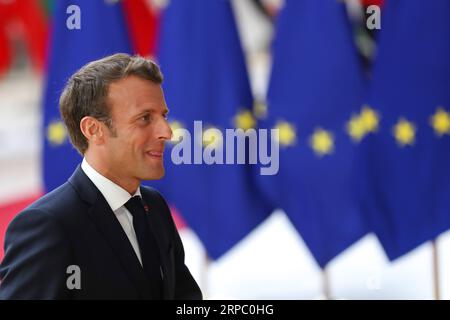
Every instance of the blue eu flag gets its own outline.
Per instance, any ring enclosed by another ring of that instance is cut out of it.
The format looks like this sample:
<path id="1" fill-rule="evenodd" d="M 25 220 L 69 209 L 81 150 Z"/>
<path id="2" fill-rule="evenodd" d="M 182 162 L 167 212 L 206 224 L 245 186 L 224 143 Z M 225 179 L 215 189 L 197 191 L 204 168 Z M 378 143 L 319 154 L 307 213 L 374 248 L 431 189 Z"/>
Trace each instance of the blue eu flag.
<path id="1" fill-rule="evenodd" d="M 394 259 L 404 254 L 425 242 L 434 238 L 450 227 L 450 42 L 450 2 L 446 0 L 423 1 L 419 0 L 396 0 L 387 2 L 381 25 L 378 54 L 374 65 L 373 80 L 368 100 L 370 105 L 379 115 L 381 120 L 379 132 L 369 136 L 363 143 L 361 162 L 362 171 L 358 181 L 363 209 L 367 214 L 370 225 L 377 235 L 389 258 Z"/>
<path id="2" fill-rule="evenodd" d="M 226 164 L 225 155 L 216 154 L 217 159 L 222 158 L 224 164 L 205 164 L 203 155 L 210 148 L 225 147 L 225 129 L 230 129 L 255 126 L 250 110 L 253 104 L 248 77 L 230 2 L 222 0 L 172 0 L 162 15 L 162 22 L 158 58 L 165 78 L 163 86 L 170 111 L 170 123 L 176 135 L 178 129 L 187 130 L 191 136 L 175 137 L 182 143 L 192 141 L 191 154 L 183 153 L 188 161 L 177 165 L 171 156 L 180 144 L 167 149 L 165 156 L 166 176 L 160 181 L 151 183 L 162 191 L 166 197 L 196 233 L 204 245 L 210 258 L 217 259 L 225 253 L 261 222 L 271 211 L 258 193 L 248 164 Z M 194 136 L 194 130 L 198 133 L 205 132 L 205 137 Z M 198 122 L 194 129 L 194 121 L 201 121 L 201 128 Z M 197 156 L 193 155 L 197 149 Z"/>
<path id="3" fill-rule="evenodd" d="M 268 118 L 260 124 L 279 129 L 280 157 L 280 173 L 272 177 L 264 176 L 259 179 L 261 186 L 274 205 L 283 209 L 305 242 L 319 265 L 323 267 L 332 259 L 368 232 L 364 219 L 358 209 L 352 182 L 355 152 L 361 137 L 350 121 L 360 116 L 365 87 L 365 79 L 353 41 L 351 28 L 344 3 L 339 1 L 288 0 L 278 18 L 274 46 L 274 59 L 268 95 Z"/>

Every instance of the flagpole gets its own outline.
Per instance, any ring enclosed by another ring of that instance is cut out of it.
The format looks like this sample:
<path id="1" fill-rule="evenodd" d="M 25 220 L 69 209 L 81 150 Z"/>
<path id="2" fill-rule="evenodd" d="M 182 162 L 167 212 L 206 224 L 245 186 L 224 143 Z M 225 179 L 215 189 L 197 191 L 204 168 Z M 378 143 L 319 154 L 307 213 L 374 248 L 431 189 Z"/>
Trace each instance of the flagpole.
<path id="1" fill-rule="evenodd" d="M 209 293 L 209 280 L 208 282 L 209 274 L 209 267 L 211 263 L 211 258 L 210 260 L 209 256 L 205 250 L 203 268 L 200 277 L 200 284 L 202 289 L 203 295 L 203 299 L 208 299 Z"/>
<path id="2" fill-rule="evenodd" d="M 322 288 L 324 297 L 326 300 L 330 300 L 331 298 L 331 294 L 329 277 L 329 273 L 327 268 L 326 266 L 320 270 L 322 270 L 322 283 L 323 287 Z"/>
<path id="3" fill-rule="evenodd" d="M 432 240 L 433 270 L 433 274 L 434 294 L 434 298 L 435 300 L 439 300 L 441 299 L 440 292 L 440 284 L 439 263 L 439 259 L 437 242 L 436 238 Z"/>

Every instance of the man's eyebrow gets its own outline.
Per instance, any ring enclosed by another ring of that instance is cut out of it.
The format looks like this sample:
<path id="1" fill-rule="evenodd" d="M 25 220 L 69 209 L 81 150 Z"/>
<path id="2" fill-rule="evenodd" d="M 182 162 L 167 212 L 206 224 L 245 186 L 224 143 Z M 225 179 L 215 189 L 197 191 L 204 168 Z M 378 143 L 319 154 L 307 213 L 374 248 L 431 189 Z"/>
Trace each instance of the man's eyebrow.
<path id="1" fill-rule="evenodd" d="M 140 111 L 134 115 L 135 117 L 142 116 L 140 115 L 151 113 L 156 111 L 152 109 L 145 109 Z"/>
<path id="2" fill-rule="evenodd" d="M 156 110 L 152 108 L 153 109 L 146 109 L 142 110 L 133 117 L 138 117 L 143 115 L 146 114 L 151 113 L 155 113 L 158 111 Z M 167 115 L 169 113 L 169 109 L 167 108 L 165 108 L 162 113 L 165 115 Z"/>

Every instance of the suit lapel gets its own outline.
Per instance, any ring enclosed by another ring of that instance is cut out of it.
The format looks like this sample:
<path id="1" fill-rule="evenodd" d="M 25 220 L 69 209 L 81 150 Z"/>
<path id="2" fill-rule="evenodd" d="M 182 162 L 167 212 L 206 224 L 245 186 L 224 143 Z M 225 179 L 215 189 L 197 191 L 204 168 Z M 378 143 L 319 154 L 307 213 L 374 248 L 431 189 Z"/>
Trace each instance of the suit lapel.
<path id="1" fill-rule="evenodd" d="M 165 230 L 158 223 L 157 214 L 156 210 L 149 209 L 147 216 L 147 221 L 150 227 L 151 232 L 154 237 L 159 249 L 161 264 L 163 275 L 163 298 L 168 300 L 170 293 L 169 286 L 170 282 L 168 278 L 170 273 L 168 271 L 168 253 L 164 244 L 165 244 L 163 240 L 165 235 L 161 234 L 162 230 Z"/>
<path id="2" fill-rule="evenodd" d="M 73 185 L 80 197 L 91 205 L 88 214 L 91 219 L 95 224 L 112 249 L 126 273 L 141 295 L 145 299 L 151 298 L 150 284 L 127 236 L 115 215 L 100 192 L 81 169 L 79 165 L 69 181 Z"/>
<path id="3" fill-rule="evenodd" d="M 143 296 L 143 298 L 151 298 L 151 293 L 148 280 L 132 246 L 131 245 L 127 236 L 119 222 L 104 198 L 103 201 L 99 199 L 91 208 L 89 213 L 98 228 L 113 250 L 131 280 Z"/>

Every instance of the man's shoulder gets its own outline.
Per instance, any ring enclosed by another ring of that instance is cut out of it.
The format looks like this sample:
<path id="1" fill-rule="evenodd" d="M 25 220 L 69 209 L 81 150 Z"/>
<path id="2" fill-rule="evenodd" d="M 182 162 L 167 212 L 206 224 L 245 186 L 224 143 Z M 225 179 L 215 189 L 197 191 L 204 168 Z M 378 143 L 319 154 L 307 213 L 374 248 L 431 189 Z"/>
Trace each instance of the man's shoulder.
<path id="1" fill-rule="evenodd" d="M 69 215 L 72 212 L 81 204 L 81 200 L 76 192 L 70 184 L 67 182 L 60 186 L 38 199 L 23 210 L 16 216 L 19 218 L 23 216 L 34 215 L 38 214 L 43 215 L 57 217 L 61 217 Z"/>
<path id="2" fill-rule="evenodd" d="M 83 215 L 80 215 L 80 212 L 85 209 L 82 201 L 72 186 L 66 182 L 61 186 L 46 194 L 31 204 L 16 215 L 8 225 L 7 234 L 19 232 L 33 232 L 30 230 L 40 230 L 44 233 L 50 230 L 55 233 L 57 229 L 60 230 L 58 234 L 62 236 L 65 233 L 61 230 L 67 231 L 76 227 L 83 223 Z"/>
<path id="3" fill-rule="evenodd" d="M 152 187 L 148 186 L 145 186 L 141 185 L 140 190 L 141 188 L 142 197 L 143 195 L 144 199 L 151 199 L 154 201 L 163 201 L 165 202 L 164 198 L 160 192 L 156 189 Z"/>
<path id="4" fill-rule="evenodd" d="M 30 205 L 29 208 L 45 210 L 51 210 L 52 208 L 67 207 L 67 205 L 73 204 L 74 201 L 80 201 L 80 199 L 76 192 L 70 183 L 66 182 L 65 183 L 53 190 L 43 196 Z"/>

